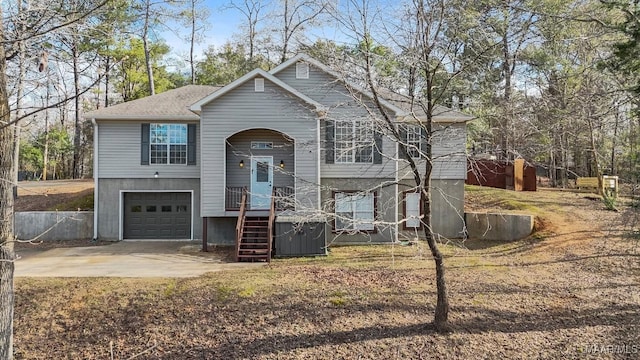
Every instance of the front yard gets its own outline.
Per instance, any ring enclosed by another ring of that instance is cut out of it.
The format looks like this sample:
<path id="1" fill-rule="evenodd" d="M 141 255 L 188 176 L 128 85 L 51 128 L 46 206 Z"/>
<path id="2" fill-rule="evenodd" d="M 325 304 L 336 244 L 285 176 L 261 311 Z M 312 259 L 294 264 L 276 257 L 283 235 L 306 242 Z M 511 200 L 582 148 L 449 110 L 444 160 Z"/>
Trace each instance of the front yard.
<path id="1" fill-rule="evenodd" d="M 17 279 L 15 334 L 16 359 L 126 359 L 139 354 L 138 359 L 330 359 L 523 358 L 640 358 L 640 249 L 637 238 L 622 237 L 621 221 L 627 221 L 630 214 L 605 211 L 603 205 L 585 195 L 552 191 L 516 194 L 511 192 L 469 188 L 467 204 L 475 210 L 513 208 L 538 215 L 539 233 L 524 241 L 506 244 L 470 241 L 444 244 L 451 310 L 450 318 L 454 333 L 438 335 L 430 327 L 435 301 L 434 271 L 426 245 L 335 247 L 327 258 L 274 260 L 270 266 L 260 270 L 223 272 L 192 279 Z"/>

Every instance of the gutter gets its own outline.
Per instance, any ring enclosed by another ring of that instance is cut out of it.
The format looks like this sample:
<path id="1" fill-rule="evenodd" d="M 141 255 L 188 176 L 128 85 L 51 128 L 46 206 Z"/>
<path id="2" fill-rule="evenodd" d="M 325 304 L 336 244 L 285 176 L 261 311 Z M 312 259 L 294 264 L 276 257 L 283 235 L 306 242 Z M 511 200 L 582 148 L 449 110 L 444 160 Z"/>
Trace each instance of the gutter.
<path id="1" fill-rule="evenodd" d="M 94 188 L 94 203 L 93 236 L 93 241 L 98 241 L 98 223 L 99 189 L 99 172 L 98 153 L 99 145 L 98 141 L 99 137 L 98 134 L 99 128 L 95 118 L 93 117 L 91 121 L 94 127 L 94 161 L 93 166 Z"/>

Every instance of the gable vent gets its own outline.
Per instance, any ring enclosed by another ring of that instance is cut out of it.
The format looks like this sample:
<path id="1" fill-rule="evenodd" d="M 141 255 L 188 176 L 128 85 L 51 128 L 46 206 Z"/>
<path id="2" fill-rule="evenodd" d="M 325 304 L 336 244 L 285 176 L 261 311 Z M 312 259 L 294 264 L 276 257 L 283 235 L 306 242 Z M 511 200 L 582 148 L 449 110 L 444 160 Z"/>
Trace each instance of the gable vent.
<path id="1" fill-rule="evenodd" d="M 304 62 L 300 62 L 296 63 L 296 78 L 299 79 L 308 79 L 309 77 L 309 64 Z"/>
<path id="2" fill-rule="evenodd" d="M 255 78 L 255 92 L 264 92 L 264 78 Z"/>

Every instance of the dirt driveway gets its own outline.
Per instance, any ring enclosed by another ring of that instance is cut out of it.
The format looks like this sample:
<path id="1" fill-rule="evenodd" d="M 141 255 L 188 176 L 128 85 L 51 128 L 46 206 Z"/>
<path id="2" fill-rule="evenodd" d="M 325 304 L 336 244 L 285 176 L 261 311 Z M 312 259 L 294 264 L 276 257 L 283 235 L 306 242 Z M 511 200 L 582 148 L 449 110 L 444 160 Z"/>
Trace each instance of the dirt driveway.
<path id="1" fill-rule="evenodd" d="M 232 263 L 225 261 L 224 255 L 219 252 L 200 253 L 200 244 L 196 242 L 144 241 L 123 241 L 103 246 L 76 247 L 46 249 L 23 249 L 16 251 L 20 257 L 15 264 L 15 276 L 20 277 L 166 277 L 175 278 L 196 277 L 208 272 L 212 272 L 224 270 L 254 268 L 264 266 L 264 263 Z"/>

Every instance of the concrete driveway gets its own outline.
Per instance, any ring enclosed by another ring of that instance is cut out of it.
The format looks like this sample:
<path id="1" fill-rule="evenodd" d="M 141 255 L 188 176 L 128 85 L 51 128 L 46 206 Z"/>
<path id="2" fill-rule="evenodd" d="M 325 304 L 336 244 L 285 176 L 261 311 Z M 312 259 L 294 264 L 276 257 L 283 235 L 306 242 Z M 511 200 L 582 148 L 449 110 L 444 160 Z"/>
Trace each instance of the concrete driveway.
<path id="1" fill-rule="evenodd" d="M 204 253 L 200 252 L 200 242 L 143 241 L 124 241 L 102 246 L 58 248 L 48 250 L 28 249 L 16 250 L 20 258 L 15 263 L 15 277 L 170 277 L 174 278 L 187 277 L 196 277 L 208 272 L 239 269 L 249 269 L 264 266 L 264 263 L 229 263 L 222 260 L 221 254 L 216 252 Z"/>

